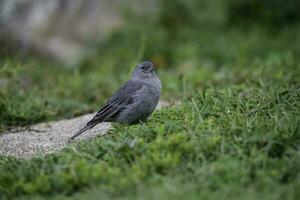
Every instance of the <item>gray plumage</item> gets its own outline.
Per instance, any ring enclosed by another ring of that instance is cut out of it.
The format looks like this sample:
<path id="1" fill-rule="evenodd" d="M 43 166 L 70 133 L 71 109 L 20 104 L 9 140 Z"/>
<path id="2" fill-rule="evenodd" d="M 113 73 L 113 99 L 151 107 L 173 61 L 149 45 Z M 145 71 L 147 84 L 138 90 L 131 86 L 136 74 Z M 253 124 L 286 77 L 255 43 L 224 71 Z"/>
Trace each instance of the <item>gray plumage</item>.
<path id="1" fill-rule="evenodd" d="M 72 140 L 87 130 L 92 128 L 99 123 L 104 122 L 114 122 L 128 124 L 134 124 L 140 122 L 144 122 L 152 113 L 156 107 L 158 103 L 160 97 L 161 91 L 161 83 L 158 77 L 155 72 L 155 68 L 153 64 L 149 61 L 145 61 L 137 65 L 132 75 L 130 80 L 125 83 L 120 89 L 116 91 L 113 95 L 107 102 L 88 123 L 84 127 L 71 137 L 71 141 Z"/>

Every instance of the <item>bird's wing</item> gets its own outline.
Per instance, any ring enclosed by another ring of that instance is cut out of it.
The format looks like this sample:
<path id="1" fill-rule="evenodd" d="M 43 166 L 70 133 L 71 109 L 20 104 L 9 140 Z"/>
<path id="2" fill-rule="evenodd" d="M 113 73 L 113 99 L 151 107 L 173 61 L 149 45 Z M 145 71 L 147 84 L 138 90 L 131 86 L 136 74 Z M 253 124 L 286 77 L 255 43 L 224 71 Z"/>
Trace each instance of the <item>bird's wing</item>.
<path id="1" fill-rule="evenodd" d="M 87 124 L 88 126 L 92 126 L 105 121 L 110 118 L 114 116 L 117 112 L 121 110 L 127 105 L 132 103 L 133 101 L 133 97 L 136 92 L 142 88 L 142 83 L 140 82 L 130 80 L 124 84 L 124 86 L 119 89 L 108 101 L 97 113 Z"/>

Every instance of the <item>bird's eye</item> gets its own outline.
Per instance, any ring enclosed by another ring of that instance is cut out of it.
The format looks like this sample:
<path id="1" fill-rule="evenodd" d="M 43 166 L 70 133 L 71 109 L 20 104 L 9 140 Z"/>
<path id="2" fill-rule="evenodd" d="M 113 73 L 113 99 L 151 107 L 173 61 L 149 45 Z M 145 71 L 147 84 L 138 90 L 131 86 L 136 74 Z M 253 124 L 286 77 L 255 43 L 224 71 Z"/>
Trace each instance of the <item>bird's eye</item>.
<path id="1" fill-rule="evenodd" d="M 147 69 L 143 66 L 140 68 L 143 70 Z"/>

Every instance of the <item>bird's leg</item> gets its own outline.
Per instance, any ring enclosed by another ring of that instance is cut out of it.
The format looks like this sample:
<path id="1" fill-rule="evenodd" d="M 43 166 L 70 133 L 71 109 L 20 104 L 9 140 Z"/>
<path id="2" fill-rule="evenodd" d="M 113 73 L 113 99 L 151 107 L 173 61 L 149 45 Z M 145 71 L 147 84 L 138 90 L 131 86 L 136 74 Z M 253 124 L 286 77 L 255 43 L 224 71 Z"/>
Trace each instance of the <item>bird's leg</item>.
<path id="1" fill-rule="evenodd" d="M 140 125 L 143 125 L 144 123 L 145 122 L 141 119 L 138 120 L 138 121 Z"/>

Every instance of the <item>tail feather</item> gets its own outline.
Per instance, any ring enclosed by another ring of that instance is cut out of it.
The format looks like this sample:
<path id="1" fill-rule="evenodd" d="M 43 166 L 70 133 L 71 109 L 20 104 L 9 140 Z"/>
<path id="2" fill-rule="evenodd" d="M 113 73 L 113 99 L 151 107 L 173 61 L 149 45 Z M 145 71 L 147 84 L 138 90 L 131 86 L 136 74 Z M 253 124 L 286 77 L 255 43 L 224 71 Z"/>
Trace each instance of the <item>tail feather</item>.
<path id="1" fill-rule="evenodd" d="M 96 125 L 87 125 L 81 129 L 73 135 L 70 139 L 70 141 L 74 140 L 74 139 L 86 131 L 90 129 Z"/>

